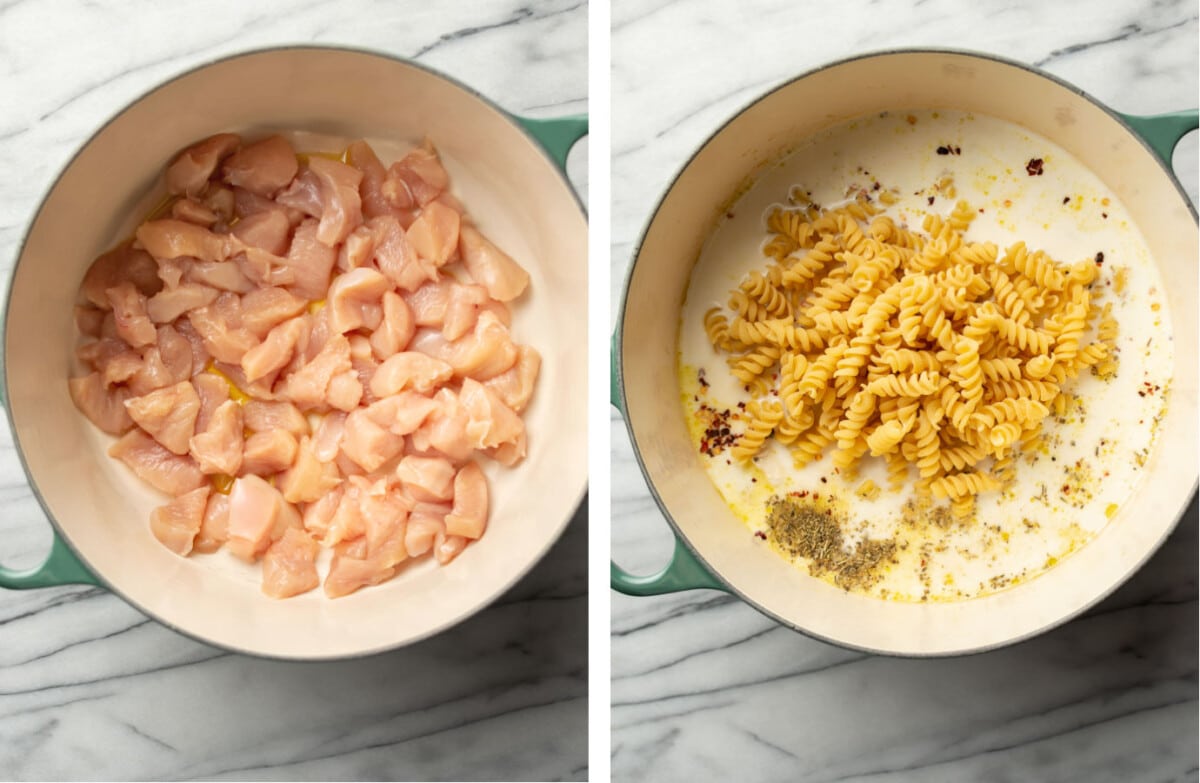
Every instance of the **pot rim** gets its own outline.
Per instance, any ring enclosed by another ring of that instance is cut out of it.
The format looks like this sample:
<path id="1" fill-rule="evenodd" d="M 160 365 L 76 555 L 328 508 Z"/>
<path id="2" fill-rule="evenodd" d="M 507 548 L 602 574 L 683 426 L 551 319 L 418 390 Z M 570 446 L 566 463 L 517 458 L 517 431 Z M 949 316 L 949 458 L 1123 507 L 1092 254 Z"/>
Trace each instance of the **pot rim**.
<path id="1" fill-rule="evenodd" d="M 1195 222 L 1199 222 L 1197 211 L 1170 167 L 1130 125 L 1123 115 L 1081 88 L 1036 66 L 985 52 L 949 47 L 922 47 L 880 49 L 834 60 L 812 68 L 779 83 L 745 103 L 704 138 L 672 176 L 658 198 L 634 245 L 632 259 L 624 279 L 614 338 L 614 369 L 619 400 L 614 400 L 620 411 L 638 466 L 657 507 L 675 537 L 707 572 L 720 581 L 724 589 L 762 614 L 802 635 L 847 649 L 883 656 L 916 659 L 965 657 L 1019 644 L 1056 628 L 1084 613 L 1116 591 L 1154 555 L 1173 532 L 1200 492 L 1200 476 L 1194 481 L 1189 499 L 1178 511 L 1174 522 L 1155 546 L 1147 550 L 1130 569 L 1127 576 L 1110 585 L 1079 607 L 1034 630 L 992 644 L 949 651 L 928 653 L 886 650 L 838 640 L 802 627 L 791 620 L 765 608 L 750 598 L 711 564 L 695 547 L 668 510 L 655 484 L 651 479 L 629 416 L 625 413 L 628 402 L 624 377 L 623 349 L 625 320 L 632 280 L 650 229 L 682 176 L 710 143 L 750 109 L 797 82 L 822 72 L 858 61 L 900 55 L 950 55 L 996 63 L 1022 70 L 1045 79 L 1092 104 L 1114 120 L 1149 153 L 1178 192 Z"/>
<path id="2" fill-rule="evenodd" d="M 41 489 L 27 463 L 10 406 L 9 377 L 5 352 L 15 277 L 34 227 L 52 193 L 85 150 L 113 123 L 130 109 L 151 95 L 201 71 L 228 61 L 284 52 L 333 52 L 377 58 L 412 67 L 466 93 L 520 132 L 562 181 L 586 221 L 587 209 L 572 185 L 564 167 L 560 168 L 538 139 L 510 113 L 493 100 L 453 76 L 409 58 L 372 48 L 337 44 L 281 44 L 242 50 L 205 59 L 140 92 L 111 114 L 80 143 L 44 190 L 24 227 L 8 277 L 3 303 L 3 318 L 0 322 L 0 388 L 3 394 L 2 407 L 13 439 L 14 449 L 29 487 L 54 535 L 96 579 L 99 585 L 160 625 L 193 640 L 224 651 L 261 659 L 305 663 L 314 663 L 366 658 L 418 643 L 467 621 L 497 601 L 531 571 L 562 536 L 583 505 L 589 488 L 585 480 L 570 513 L 537 555 L 494 594 L 467 612 L 408 639 L 350 653 L 328 655 L 276 654 L 247 649 L 209 639 L 188 630 L 150 610 L 126 593 L 116 588 L 78 549 L 50 511 Z"/>

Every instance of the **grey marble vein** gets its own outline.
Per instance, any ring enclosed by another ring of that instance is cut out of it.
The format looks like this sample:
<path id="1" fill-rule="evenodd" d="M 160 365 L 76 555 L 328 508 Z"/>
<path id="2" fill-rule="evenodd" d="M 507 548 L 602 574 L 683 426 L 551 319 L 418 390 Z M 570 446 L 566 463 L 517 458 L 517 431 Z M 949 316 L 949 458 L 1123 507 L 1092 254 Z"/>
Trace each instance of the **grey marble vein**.
<path id="1" fill-rule="evenodd" d="M 888 659 L 840 649 L 790 631 L 722 592 L 701 591 L 648 598 L 612 597 L 612 771 L 614 780 L 728 780 L 898 783 L 934 781 L 1196 781 L 1197 765 L 1197 521 L 1194 507 L 1156 556 L 1127 584 L 1083 616 L 1047 634 L 1006 649 L 962 658 L 932 661 Z M 796 5 L 776 0 L 748 0 L 735 6 L 704 0 L 648 3 L 620 0 L 612 5 L 612 154 L 611 317 L 615 324 L 630 258 L 654 206 L 687 157 L 721 124 L 764 91 L 810 68 L 860 52 L 902 46 L 972 48 L 1039 64 L 1120 111 L 1149 114 L 1196 107 L 1200 39 L 1194 2 L 956 2 L 952 0 L 910 0 Z M 611 414 L 613 556 L 634 573 L 651 573 L 668 561 L 673 541 L 641 476 L 620 416 Z M 1192 133 L 1177 147 L 1174 168 L 1194 204 L 1197 198 L 1197 134 Z"/>
<path id="2" fill-rule="evenodd" d="M 281 663 L 229 654 L 164 629 L 102 589 L 78 587 L 0 593 L 0 779 L 479 779 L 574 780 L 588 777 L 587 682 L 586 513 L 581 510 L 546 559 L 491 607 L 451 630 L 413 646 L 361 660 L 315 664 Z M 169 77 L 216 57 L 264 46 L 314 42 L 363 48 L 413 57 L 468 84 L 510 111 L 545 117 L 587 112 L 587 8 L 577 0 L 451 4 L 375 0 L 176 3 L 54 0 L 0 2 L 0 224 L 0 276 L 4 286 L 25 228 L 55 175 L 92 131 L 135 97 Z M 27 568 L 40 562 L 50 541 L 49 528 L 29 491 L 6 427 L 0 427 L 0 563 Z M 586 201 L 586 141 L 572 150 L 567 172 Z"/>

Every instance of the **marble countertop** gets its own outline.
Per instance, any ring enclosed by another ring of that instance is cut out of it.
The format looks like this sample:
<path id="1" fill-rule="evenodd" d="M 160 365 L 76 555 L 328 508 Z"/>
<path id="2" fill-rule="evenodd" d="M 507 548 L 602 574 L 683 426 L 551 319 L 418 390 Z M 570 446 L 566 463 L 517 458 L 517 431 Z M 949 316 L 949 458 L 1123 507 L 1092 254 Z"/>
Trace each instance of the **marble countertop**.
<path id="1" fill-rule="evenodd" d="M 495 605 L 446 633 L 410 647 L 356 661 L 313 664 L 281 663 L 226 653 L 168 631 L 103 590 L 74 587 L 0 593 L 0 779 L 584 779 L 587 774 L 587 518 L 582 509 L 547 558 Z M 485 4 L 351 2 L 169 3 L 49 0 L 0 1 L 0 260 L 5 282 L 23 232 L 54 176 L 94 129 L 143 91 L 193 66 L 223 55 L 274 44 L 313 43 L 362 47 L 408 57 L 450 74 L 515 112 L 540 117 L 587 112 L 587 8 L 574 0 L 528 4 L 507 0 Z M 29 492 L 6 429 L 0 437 L 0 560 L 12 568 L 40 563 L 50 539 L 49 527 Z M 577 188 L 586 189 L 586 141 L 572 154 L 570 172 Z"/>
<path id="2" fill-rule="evenodd" d="M 649 599 L 612 594 L 612 775 L 614 780 L 995 781 L 1176 781 L 1197 779 L 1197 515 L 1194 503 L 1172 538 L 1130 582 L 1087 614 L 1039 638 L 1000 651 L 949 660 L 900 660 L 848 651 L 789 631 L 729 595 L 703 590 Z M 770 88 L 795 74 L 853 53 L 902 46 L 945 46 L 986 51 L 1041 66 L 1122 111 L 1149 114 L 1197 106 L 1197 17 L 1194 2 L 955 2 L 948 0 L 806 4 L 756 0 L 735 5 L 716 2 L 646 3 L 622 0 L 612 7 L 612 322 L 635 243 L 658 198 L 692 151 L 729 117 Z M 673 541 L 633 458 L 624 424 L 612 415 L 612 556 L 633 573 L 651 573 L 667 562 Z M 1197 138 L 1193 132 L 1176 150 L 1175 167 L 1194 204 L 1197 193 Z"/>

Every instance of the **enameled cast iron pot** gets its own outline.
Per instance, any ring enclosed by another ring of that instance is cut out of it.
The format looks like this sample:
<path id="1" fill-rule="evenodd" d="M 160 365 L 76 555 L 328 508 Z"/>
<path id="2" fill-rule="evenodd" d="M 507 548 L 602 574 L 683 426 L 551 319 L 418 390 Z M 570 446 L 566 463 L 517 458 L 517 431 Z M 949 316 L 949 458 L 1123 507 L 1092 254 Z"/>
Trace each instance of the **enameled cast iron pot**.
<path id="1" fill-rule="evenodd" d="M 5 408 L 29 482 L 56 530 L 51 555 L 42 566 L 22 573 L 0 568 L 0 586 L 14 589 L 84 582 L 104 586 L 160 622 L 203 641 L 241 652 L 291 659 L 327 659 L 369 654 L 418 640 L 453 625 L 490 603 L 529 570 L 560 536 L 586 489 L 586 419 L 583 398 L 552 394 L 555 389 L 584 387 L 587 361 L 578 347 L 586 343 L 586 216 L 563 171 L 569 147 L 587 131 L 584 117 L 538 120 L 515 117 L 458 82 L 409 62 L 370 52 L 299 46 L 242 54 L 202 66 L 154 89 L 114 117 L 85 144 L 49 190 L 24 240 L 12 276 L 4 324 Z M 416 144 L 427 136 L 435 142 L 451 176 L 452 188 L 485 233 L 529 270 L 532 284 L 513 314 L 515 338 L 534 346 L 543 356 L 541 375 L 525 419 L 529 435 L 528 458 L 516 468 L 493 477 L 489 530 L 447 568 L 422 563 L 383 585 L 332 601 L 319 590 L 281 602 L 261 595 L 256 568 L 240 565 L 225 554 L 179 559 L 148 534 L 149 511 L 165 501 L 103 452 L 112 439 L 99 433 L 72 405 L 66 383 L 75 337 L 71 310 L 82 275 L 95 257 L 132 230 L 133 216 L 160 183 L 163 166 L 180 148 L 216 132 L 231 130 L 252 134 L 291 129 Z"/>
<path id="2" fill-rule="evenodd" d="M 1170 170 L 1170 155 L 1178 139 L 1197 126 L 1197 111 L 1152 117 L 1122 116 L 1075 87 L 1025 65 L 971 52 L 905 50 L 878 53 L 841 61 L 798 77 L 757 100 L 724 125 L 692 156 L 662 198 L 642 237 L 627 282 L 613 347 L 613 402 L 622 410 L 641 470 L 677 538 L 673 559 L 660 573 L 639 578 L 612 566 L 612 587 L 634 596 L 697 588 L 729 590 L 769 616 L 801 632 L 848 647 L 896 655 L 931 656 L 981 651 L 1021 640 L 1064 622 L 1112 592 L 1143 564 L 1171 532 L 1195 493 L 1197 474 L 1197 216 Z M 676 352 L 680 313 L 690 272 L 728 197 L 762 164 L 775 159 L 814 133 L 857 116 L 913 108 L 959 110 L 989 115 L 1029 128 L 1063 147 L 1096 174 L 1126 204 L 1147 242 L 1168 284 L 1176 363 L 1170 402 L 1156 451 L 1137 492 L 1095 539 L 1043 575 L 1005 591 L 969 601 L 921 604 L 883 601 L 848 593 L 807 575 L 766 547 L 757 546 L 711 484 L 691 444 L 677 392 Z"/>

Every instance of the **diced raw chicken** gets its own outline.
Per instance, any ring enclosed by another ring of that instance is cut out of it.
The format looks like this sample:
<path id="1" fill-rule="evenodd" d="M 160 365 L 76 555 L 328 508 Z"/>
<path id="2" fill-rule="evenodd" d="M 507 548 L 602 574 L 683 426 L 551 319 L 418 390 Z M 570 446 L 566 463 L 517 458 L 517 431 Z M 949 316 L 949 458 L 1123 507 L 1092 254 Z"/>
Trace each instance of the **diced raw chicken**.
<path id="1" fill-rule="evenodd" d="M 163 259 L 158 261 L 158 275 L 166 289 L 174 288 L 182 283 L 185 269 L 196 260 L 180 256 L 180 258 Z"/>
<path id="2" fill-rule="evenodd" d="M 260 196 L 242 188 L 232 188 L 233 198 L 234 214 L 241 220 L 261 212 L 272 211 L 282 211 L 287 218 L 290 226 L 298 224 L 303 217 L 303 213 L 285 206 L 272 199 Z"/>
<path id="3" fill-rule="evenodd" d="M 232 234 L 245 244 L 262 249 L 274 255 L 283 255 L 287 251 L 291 226 L 286 213 L 282 208 L 261 210 L 242 219 L 232 228 Z"/>
<path id="4" fill-rule="evenodd" d="M 79 361 L 89 365 L 94 369 L 103 372 L 108 363 L 116 356 L 126 353 L 138 356 L 122 339 L 115 337 L 105 337 L 81 344 L 75 350 L 76 357 Z"/>
<path id="5" fill-rule="evenodd" d="M 448 460 L 436 457 L 423 457 L 412 455 L 405 455 L 400 461 L 395 471 L 395 476 L 404 489 L 405 494 L 417 501 L 426 502 L 450 501 L 454 494 L 455 468 Z"/>
<path id="6" fill-rule="evenodd" d="M 318 355 L 300 369 L 293 372 L 284 380 L 281 394 L 299 407 L 302 411 L 322 407 L 326 404 L 326 393 L 333 377 L 351 370 L 348 341 L 341 335 L 334 335 L 328 339 Z"/>
<path id="7" fill-rule="evenodd" d="M 444 338 L 451 340 L 459 338 L 473 327 L 480 309 L 488 300 L 487 292 L 482 286 L 464 285 L 450 278 L 445 278 L 437 282 L 427 284 L 404 297 L 411 308 L 415 324 L 420 327 L 435 327 L 441 329 Z"/>
<path id="8" fill-rule="evenodd" d="M 230 385 L 224 378 L 206 371 L 193 376 L 192 382 L 200 401 L 200 407 L 196 421 L 196 432 L 202 432 L 206 430 L 211 419 L 215 412 L 222 404 L 230 399 Z"/>
<path id="9" fill-rule="evenodd" d="M 117 333 L 125 342 L 134 347 L 141 347 L 153 343 L 156 335 L 154 326 L 146 312 L 146 300 L 130 282 L 124 282 L 106 290 L 111 308 L 114 314 Z"/>
<path id="10" fill-rule="evenodd" d="M 242 325 L 260 340 L 279 324 L 287 320 L 301 315 L 307 307 L 307 301 L 280 287 L 267 287 L 257 289 L 241 298 L 241 313 Z"/>
<path id="11" fill-rule="evenodd" d="M 364 587 L 378 584 L 391 578 L 396 572 L 396 567 L 385 567 L 370 559 L 357 558 L 335 552 L 323 588 L 328 598 L 337 598 L 350 594 Z"/>
<path id="12" fill-rule="evenodd" d="M 253 382 L 247 379 L 240 365 L 236 365 L 219 362 L 213 362 L 212 369 L 219 372 L 226 377 L 231 387 L 231 397 L 244 404 L 250 399 L 257 399 L 271 401 L 276 399 L 273 389 L 276 377 L 275 372 Z"/>
<path id="13" fill-rule="evenodd" d="M 244 147 L 226 160 L 222 168 L 223 179 L 232 186 L 239 187 L 261 196 L 268 197 L 284 187 L 296 176 L 299 166 L 294 150 L 286 139 L 279 135 L 273 135 Z"/>
<path id="14" fill-rule="evenodd" d="M 362 267 L 369 264 L 374 254 L 376 239 L 375 234 L 371 227 L 366 225 L 360 225 L 348 235 L 338 252 L 336 268 L 343 272 Z"/>
<path id="15" fill-rule="evenodd" d="M 171 206 L 171 216 L 176 219 L 202 226 L 210 229 L 218 220 L 218 214 L 205 205 L 189 198 L 181 198 Z"/>
<path id="16" fill-rule="evenodd" d="M 431 398 L 411 391 L 406 391 L 380 399 L 363 410 L 375 423 L 397 435 L 406 435 L 415 431 L 434 410 L 438 409 L 438 403 Z"/>
<path id="17" fill-rule="evenodd" d="M 387 176 L 381 188 L 384 197 L 396 207 L 407 208 L 415 204 L 423 207 L 438 197 L 449 186 L 449 177 L 431 143 L 427 140 L 421 147 L 411 151 L 400 160 L 389 168 Z"/>
<path id="18" fill-rule="evenodd" d="M 142 223 L 135 231 L 137 240 L 144 249 L 157 259 L 165 259 L 187 256 L 209 261 L 221 261 L 228 257 L 232 248 L 229 236 L 217 234 L 203 227 L 175 219 L 161 219 Z"/>
<path id="19" fill-rule="evenodd" d="M 412 443 L 415 449 L 420 451 L 435 450 L 456 462 L 461 462 L 469 458 L 475 448 L 467 433 L 468 415 L 466 409 L 460 404 L 457 394 L 444 387 L 433 396 L 437 406 L 417 430 L 412 433 Z"/>
<path id="20" fill-rule="evenodd" d="M 386 482 L 378 481 L 369 487 L 360 485 L 360 510 L 364 523 L 367 546 L 366 556 L 385 567 L 396 565 L 406 559 L 408 554 L 404 544 L 404 536 L 409 506 L 401 497 L 387 488 Z M 356 478 L 351 481 L 363 481 Z"/>
<path id="21" fill-rule="evenodd" d="M 189 450 L 189 441 L 194 433 L 194 427 L 200 406 L 199 396 L 190 382 L 184 381 L 158 390 L 143 396 L 131 398 L 124 403 L 133 421 L 174 454 L 185 455 Z"/>
<path id="22" fill-rule="evenodd" d="M 194 283 L 184 283 L 172 288 L 165 288 L 146 302 L 146 313 L 153 322 L 159 324 L 172 322 L 188 311 L 209 305 L 216 300 L 220 292 L 214 288 Z"/>
<path id="23" fill-rule="evenodd" d="M 320 582 L 316 566 L 320 546 L 304 532 L 290 527 L 279 540 L 270 545 L 263 558 L 263 573 L 262 592 L 273 598 L 286 598 L 306 592 L 316 587 Z"/>
<path id="24" fill-rule="evenodd" d="M 327 308 L 321 306 L 311 316 L 311 327 L 305 338 L 301 340 L 297 347 L 297 362 L 293 362 L 296 366 L 288 369 L 296 369 L 315 358 L 325 347 L 331 334 L 328 322 L 328 315 Z M 303 351 L 298 350 L 302 347 Z"/>
<path id="25" fill-rule="evenodd" d="M 227 546 L 234 554 L 251 562 L 268 547 L 274 528 L 282 512 L 284 503 L 282 496 L 264 480 L 256 475 L 245 475 L 235 480 L 229 497 L 228 536 Z"/>
<path id="26" fill-rule="evenodd" d="M 291 503 L 309 503 L 317 501 L 332 489 L 341 483 L 341 477 L 335 465 L 331 462 L 322 462 L 316 458 L 311 438 L 305 437 L 300 440 L 295 461 L 291 467 L 279 474 L 277 484 L 285 500 Z"/>
<path id="27" fill-rule="evenodd" d="M 430 552 L 433 548 L 436 536 L 445 533 L 444 518 L 452 510 L 449 504 L 418 503 L 409 514 L 406 530 L 405 541 L 406 550 L 411 557 L 417 557 Z"/>
<path id="28" fill-rule="evenodd" d="M 87 305 L 78 305 L 74 307 L 75 324 L 81 335 L 91 337 L 98 338 L 105 313 L 100 309 Z"/>
<path id="29" fill-rule="evenodd" d="M 203 472 L 210 474 L 222 474 L 234 477 L 240 472 L 243 456 L 244 434 L 243 409 L 236 401 L 228 400 L 220 405 L 211 415 L 204 430 L 199 430 L 189 441 L 190 453 Z"/>
<path id="30" fill-rule="evenodd" d="M 231 324 L 228 318 L 222 315 L 215 303 L 187 312 L 187 319 L 191 326 L 202 339 L 205 350 L 216 360 L 231 364 L 239 364 L 245 353 L 259 342 L 253 334 L 239 324 Z M 237 296 L 232 294 L 222 294 L 221 296 Z"/>
<path id="31" fill-rule="evenodd" d="M 309 435 L 310 429 L 308 421 L 298 408 L 286 401 L 274 401 L 250 400 L 244 404 L 244 426 L 254 432 L 263 432 L 271 430 L 284 430 L 299 438 Z"/>
<path id="32" fill-rule="evenodd" d="M 496 447 L 506 443 L 515 443 L 517 439 L 524 431 L 524 424 L 521 418 L 492 391 L 478 382 L 468 378 L 464 379 L 459 396 L 460 405 L 468 412 L 467 434 L 475 448 L 487 448 Z"/>
<path id="33" fill-rule="evenodd" d="M 364 389 L 359 380 L 357 372 L 352 368 L 336 375 L 331 378 L 326 394 L 328 404 L 335 409 L 349 412 L 357 407 L 362 398 Z"/>
<path id="34" fill-rule="evenodd" d="M 361 328 L 373 330 L 379 326 L 383 316 L 382 301 L 383 294 L 391 289 L 391 282 L 379 272 L 369 267 L 361 267 L 337 276 L 328 289 L 327 302 L 329 325 L 332 332 L 340 334 Z"/>
<path id="35" fill-rule="evenodd" d="M 465 548 L 470 539 L 463 536 L 439 533 L 435 535 L 434 550 L 434 556 L 439 565 L 446 565 L 459 555 Z"/>
<path id="36" fill-rule="evenodd" d="M 194 541 L 201 527 L 205 511 L 210 488 L 204 486 L 174 498 L 163 506 L 156 508 L 151 514 L 150 527 L 154 536 L 171 551 L 181 556 L 186 556 L 192 551 Z"/>
<path id="37" fill-rule="evenodd" d="M 167 168 L 165 177 L 168 193 L 194 195 L 202 191 L 221 160 L 237 149 L 241 141 L 238 135 L 230 133 L 220 133 L 196 143 L 182 151 Z"/>
<path id="38" fill-rule="evenodd" d="M 203 196 L 202 204 L 218 216 L 218 220 L 214 230 L 221 230 L 221 224 L 227 225 L 235 217 L 235 198 L 233 190 L 214 182 L 210 183 Z"/>
<path id="39" fill-rule="evenodd" d="M 143 370 L 144 363 L 141 355 L 135 351 L 126 347 L 122 344 L 124 350 L 112 355 L 102 364 L 97 365 L 102 373 L 106 385 L 111 386 L 126 382 Z M 135 395 L 143 394 L 166 385 L 166 382 L 144 388 L 146 390 L 130 388 L 131 393 Z M 157 349 L 149 349 L 153 357 L 157 357 Z"/>
<path id="40" fill-rule="evenodd" d="M 526 434 L 523 429 L 513 441 L 503 443 L 498 446 L 482 450 L 484 454 L 498 463 L 507 467 L 512 467 L 526 457 Z"/>
<path id="41" fill-rule="evenodd" d="M 291 466 L 296 458 L 298 446 L 296 439 L 289 432 L 281 430 L 274 430 L 265 432 L 257 432 L 245 439 L 241 471 L 242 475 L 254 474 L 267 475 L 281 471 Z"/>
<path id="42" fill-rule="evenodd" d="M 460 468 L 454 479 L 453 488 L 453 507 L 451 513 L 445 517 L 444 522 L 447 534 L 451 536 L 461 536 L 471 539 L 477 539 L 483 534 L 488 512 L 488 489 L 486 479 L 482 471 L 476 463 L 472 461 Z"/>
<path id="43" fill-rule="evenodd" d="M 470 224 L 463 224 L 459 235 L 461 255 L 465 267 L 473 280 L 486 288 L 491 297 L 502 302 L 508 302 L 518 297 L 526 288 L 529 282 L 529 273 L 509 256 L 492 243 Z"/>
<path id="44" fill-rule="evenodd" d="M 520 345 L 517 348 L 518 355 L 516 363 L 510 369 L 483 382 L 483 384 L 498 396 L 509 408 L 518 413 L 524 410 L 532 395 L 541 364 L 540 354 L 530 346 Z"/>
<path id="45" fill-rule="evenodd" d="M 392 356 L 380 364 L 373 376 L 371 383 L 372 394 L 381 399 L 396 394 L 405 389 L 410 388 L 418 392 L 428 392 L 448 381 L 454 375 L 454 368 L 447 362 L 417 351 L 405 351 Z"/>
<path id="46" fill-rule="evenodd" d="M 357 486 L 350 484 L 343 489 L 340 501 L 329 522 L 328 529 L 324 536 L 322 543 L 326 546 L 333 546 L 342 541 L 356 539 L 365 534 L 365 521 L 362 516 L 359 502 L 360 490 Z"/>
<path id="47" fill-rule="evenodd" d="M 406 232 L 407 241 L 421 258 L 433 263 L 437 268 L 445 265 L 457 254 L 459 239 L 461 217 L 458 212 L 438 202 L 434 201 L 424 206 L 420 214 Z"/>
<path id="48" fill-rule="evenodd" d="M 240 294 L 245 294 L 254 290 L 255 286 L 246 276 L 238 264 L 231 261 L 217 262 L 193 261 L 185 267 L 184 277 L 188 282 L 200 284 L 223 291 L 227 291 Z"/>
<path id="49" fill-rule="evenodd" d="M 291 360 L 295 346 L 303 330 L 307 328 L 306 320 L 299 318 L 294 318 L 275 326 L 261 343 L 247 351 L 242 357 L 241 365 L 248 380 L 254 381 L 283 368 Z"/>
<path id="50" fill-rule="evenodd" d="M 366 409 L 356 409 L 347 414 L 341 448 L 345 455 L 368 472 L 374 471 L 403 451 L 404 438 L 395 434 L 373 421 Z"/>
<path id="51" fill-rule="evenodd" d="M 294 281 L 289 286 L 293 293 L 308 300 L 317 300 L 323 298 L 328 290 L 332 271 L 337 254 L 335 249 L 318 240 L 318 222 L 307 218 L 296 227 L 284 264 L 291 273 Z"/>
<path id="52" fill-rule="evenodd" d="M 314 453 L 320 461 L 327 462 L 334 461 L 339 452 L 344 434 L 345 422 L 347 414 L 336 411 L 323 416 L 313 435 L 313 445 Z"/>
<path id="53" fill-rule="evenodd" d="M 405 232 L 397 218 L 389 215 L 370 219 L 369 225 L 375 234 L 376 240 L 373 259 L 380 271 L 399 288 L 408 291 L 414 291 L 425 282 L 438 279 L 438 270 L 433 261 L 421 258 L 411 245 Z"/>
<path id="54" fill-rule="evenodd" d="M 340 504 L 345 485 L 339 483 L 338 485 L 314 501 L 307 504 L 304 510 L 302 521 L 303 527 L 311 533 L 322 538 L 327 534 L 330 524 Z"/>
<path id="55" fill-rule="evenodd" d="M 317 235 L 319 240 L 328 246 L 332 247 L 343 241 L 355 228 L 362 224 L 361 200 L 358 189 L 362 174 L 358 169 L 344 163 L 317 156 L 310 159 L 309 167 L 319 180 L 322 203 L 322 211 Z"/>
<path id="56" fill-rule="evenodd" d="M 229 504 L 229 495 L 217 492 L 213 492 L 209 494 L 204 514 L 199 531 L 193 543 L 193 551 L 200 553 L 212 553 L 217 551 L 228 538 Z"/>
<path id="57" fill-rule="evenodd" d="M 440 333 L 426 330 L 418 330 L 409 346 L 411 350 L 421 352 L 444 361 L 452 366 L 456 375 L 481 380 L 496 376 L 513 366 L 517 358 L 517 350 L 510 337 L 508 330 L 492 313 L 485 311 L 480 313 L 473 331 L 453 341 L 446 340 Z"/>
<path id="58" fill-rule="evenodd" d="M 251 246 L 243 246 L 240 252 L 234 255 L 231 260 L 238 268 L 241 273 L 256 286 L 280 286 L 289 285 L 295 280 L 291 269 L 287 267 L 285 258 Z"/>
<path id="59" fill-rule="evenodd" d="M 360 140 L 352 143 L 347 147 L 346 156 L 347 162 L 363 173 L 359 188 L 363 214 L 368 218 L 392 213 L 392 206 L 382 194 L 382 185 L 388 173 L 368 143 Z"/>
<path id="60" fill-rule="evenodd" d="M 360 334 L 351 334 L 348 338 L 352 368 L 362 389 L 361 405 L 370 405 L 378 399 L 370 390 L 369 385 L 380 363 L 375 359 L 369 339 Z"/>
<path id="61" fill-rule="evenodd" d="M 296 176 L 286 188 L 277 195 L 274 200 L 276 204 L 314 218 L 320 218 L 323 211 L 323 204 L 320 179 L 310 168 L 304 167 Z"/>
<path id="62" fill-rule="evenodd" d="M 129 390 L 123 387 L 108 389 L 102 376 L 98 371 L 85 376 L 69 379 L 68 384 L 71 397 L 76 407 L 94 424 L 104 432 L 114 435 L 120 435 L 133 427 L 133 422 L 125 408 L 124 403 L 130 396 Z"/>
<path id="63" fill-rule="evenodd" d="M 181 319 L 172 326 L 176 332 L 188 341 L 192 354 L 192 365 L 193 375 L 201 372 L 208 364 L 211 358 L 205 346 L 203 339 L 187 319 Z"/>
<path id="64" fill-rule="evenodd" d="M 165 324 L 157 328 L 157 349 L 162 363 L 169 377 L 172 382 L 184 381 L 190 378 L 193 373 L 193 365 L 194 359 L 190 342 L 171 325 Z"/>
<path id="65" fill-rule="evenodd" d="M 112 308 L 106 293 L 108 289 L 126 282 L 131 283 L 144 296 L 152 296 L 162 288 L 163 284 L 158 275 L 158 266 L 153 257 L 143 250 L 133 248 L 130 242 L 126 242 L 97 258 L 87 270 L 80 288 L 88 301 L 96 307 L 106 311 Z"/>
<path id="66" fill-rule="evenodd" d="M 139 364 L 133 374 L 126 379 L 126 384 L 133 397 L 140 397 L 175 384 L 186 378 L 167 366 L 158 347 L 151 346 L 143 350 Z M 110 364 L 109 370 L 125 357 L 116 357 Z M 181 369 L 176 366 L 175 370 Z"/>
<path id="67" fill-rule="evenodd" d="M 512 317 L 511 312 L 506 304 L 492 299 L 490 299 L 480 307 L 480 312 L 486 311 L 491 313 L 507 328 L 511 328 L 512 322 Z"/>
<path id="68" fill-rule="evenodd" d="M 378 328 L 371 334 L 370 343 L 375 357 L 381 361 L 406 348 L 415 332 L 415 326 L 411 309 L 401 296 L 391 290 L 383 295 L 382 303 L 383 319 Z"/>
<path id="69" fill-rule="evenodd" d="M 149 435 L 139 428 L 133 428 L 109 448 L 108 455 L 123 461 L 142 480 L 166 494 L 177 496 L 206 485 L 207 479 L 196 464 L 190 457 L 175 454 L 165 448 Z"/>

